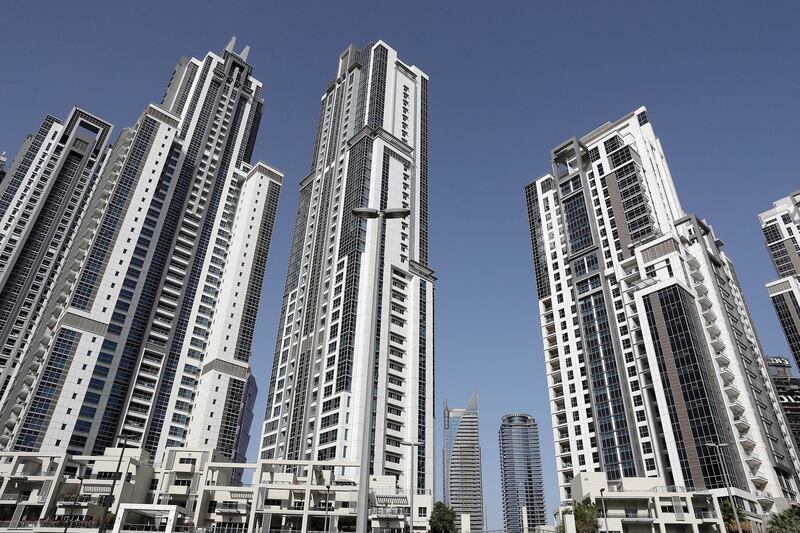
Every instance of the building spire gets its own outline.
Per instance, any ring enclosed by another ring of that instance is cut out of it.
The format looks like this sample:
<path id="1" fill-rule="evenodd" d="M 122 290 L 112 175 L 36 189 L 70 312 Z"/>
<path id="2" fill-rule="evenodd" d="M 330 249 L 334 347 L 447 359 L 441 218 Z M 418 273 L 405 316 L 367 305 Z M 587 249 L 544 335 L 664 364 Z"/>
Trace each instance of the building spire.
<path id="1" fill-rule="evenodd" d="M 246 62 L 247 62 L 250 50 L 250 45 L 246 45 L 243 49 L 240 55 L 241 58 Z"/>
<path id="2" fill-rule="evenodd" d="M 225 51 L 232 52 L 234 51 L 234 47 L 236 42 L 236 36 L 232 36 L 225 48 Z"/>

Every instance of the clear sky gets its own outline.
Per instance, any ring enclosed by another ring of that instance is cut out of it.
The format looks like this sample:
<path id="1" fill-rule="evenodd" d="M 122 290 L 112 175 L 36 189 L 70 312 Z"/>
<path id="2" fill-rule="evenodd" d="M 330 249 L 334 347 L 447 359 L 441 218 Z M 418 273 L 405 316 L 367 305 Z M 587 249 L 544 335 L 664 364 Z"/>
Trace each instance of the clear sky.
<path id="1" fill-rule="evenodd" d="M 548 171 L 550 148 L 645 104 L 661 139 L 685 210 L 709 219 L 734 260 L 767 354 L 789 354 L 763 284 L 774 276 L 761 237 L 756 214 L 800 186 L 800 174 L 794 169 L 800 119 L 800 2 L 518 2 L 381 2 L 364 2 L 126 2 L 5 2 L 0 20 L 0 148 L 13 157 L 27 132 L 34 132 L 45 113 L 63 117 L 76 104 L 122 128 L 131 124 L 149 101 L 159 101 L 178 58 L 222 49 L 232 34 L 253 47 L 249 58 L 264 85 L 265 113 L 254 155 L 285 171 L 286 176 L 268 266 L 253 356 L 254 369 L 262 392 L 267 388 L 299 182 L 309 171 L 320 96 L 336 70 L 338 54 L 350 44 L 382 39 L 430 75 L 431 265 L 436 271 L 436 408 L 439 427 L 443 400 L 461 407 L 475 390 L 479 393 L 486 510 L 489 528 L 502 528 L 497 442 L 500 417 L 509 412 L 529 412 L 540 422 L 548 507 L 557 503 L 551 429 L 523 191 L 524 184 Z M 260 393 L 252 435 L 257 441 L 265 399 Z M 441 465 L 437 463 L 437 491 L 441 490 Z"/>

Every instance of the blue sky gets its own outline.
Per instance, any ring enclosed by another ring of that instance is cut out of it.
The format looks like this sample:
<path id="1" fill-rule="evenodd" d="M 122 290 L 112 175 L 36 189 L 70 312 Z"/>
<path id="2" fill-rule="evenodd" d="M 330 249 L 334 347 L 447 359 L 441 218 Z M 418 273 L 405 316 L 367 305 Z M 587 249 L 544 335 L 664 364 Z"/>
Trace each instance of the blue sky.
<path id="1" fill-rule="evenodd" d="M 5 3 L 0 30 L 0 147 L 12 156 L 47 112 L 62 117 L 76 104 L 122 127 L 130 125 L 148 102 L 159 101 L 177 58 L 222 49 L 232 34 L 252 46 L 250 61 L 263 85 L 267 105 L 254 155 L 285 171 L 286 178 L 271 249 L 253 356 L 254 369 L 263 392 L 267 385 L 299 182 L 309 170 L 320 95 L 335 72 L 338 54 L 351 42 L 359 44 L 381 38 L 398 50 L 403 59 L 424 69 L 431 78 L 431 262 L 439 278 L 436 290 L 437 426 L 444 398 L 453 406 L 465 405 L 473 391 L 479 392 L 486 507 L 489 527 L 502 528 L 496 435 L 503 413 L 530 412 L 541 424 L 548 507 L 557 502 L 550 422 L 523 193 L 524 184 L 548 170 L 549 149 L 566 138 L 582 134 L 641 105 L 647 105 L 656 133 L 661 137 L 684 209 L 709 219 L 734 260 L 766 353 L 789 354 L 763 285 L 774 276 L 761 239 L 757 216 L 774 200 L 800 188 L 800 177 L 793 167 L 798 144 L 800 77 L 796 53 L 800 44 L 800 2 L 570 2 L 373 2 L 194 2 L 99 2 Z M 257 399 L 257 424 L 265 408 L 263 394 Z M 256 440 L 261 426 L 254 423 L 253 435 Z"/>

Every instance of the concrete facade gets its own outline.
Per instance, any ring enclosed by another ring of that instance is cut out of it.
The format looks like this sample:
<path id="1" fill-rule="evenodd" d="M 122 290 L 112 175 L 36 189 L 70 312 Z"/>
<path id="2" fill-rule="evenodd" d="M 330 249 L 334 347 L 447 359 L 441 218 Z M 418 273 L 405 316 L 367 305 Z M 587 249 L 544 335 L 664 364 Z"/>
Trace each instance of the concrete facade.
<path id="1" fill-rule="evenodd" d="M 699 490 L 720 488 L 730 484 L 757 496 L 764 511 L 776 511 L 798 500 L 798 457 L 764 362 L 760 345 L 731 260 L 723 250 L 723 245 L 706 222 L 682 210 L 663 150 L 644 107 L 557 146 L 552 152 L 552 172 L 525 187 L 532 243 L 561 499 L 570 499 L 571 480 L 583 472 L 605 472 L 611 481 L 634 477 L 663 477 L 666 484 Z M 722 448 L 709 447 L 709 443 L 728 444 Z"/>

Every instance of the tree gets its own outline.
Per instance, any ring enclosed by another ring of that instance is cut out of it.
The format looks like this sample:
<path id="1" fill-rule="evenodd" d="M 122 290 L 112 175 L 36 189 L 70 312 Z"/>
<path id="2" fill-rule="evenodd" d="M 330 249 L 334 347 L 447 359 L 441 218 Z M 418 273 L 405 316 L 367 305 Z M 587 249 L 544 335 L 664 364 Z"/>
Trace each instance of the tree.
<path id="1" fill-rule="evenodd" d="M 576 528 L 579 533 L 594 533 L 599 531 L 598 521 L 601 513 L 588 497 L 582 502 L 575 502 L 574 509 L 575 524 Z"/>
<path id="2" fill-rule="evenodd" d="M 726 525 L 726 529 L 730 532 L 737 532 L 736 521 L 732 506 L 729 500 L 726 499 L 720 503 L 720 508 L 723 521 Z M 752 531 L 752 526 L 750 522 L 746 517 L 742 508 L 737 507 L 738 514 L 742 531 Z"/>
<path id="3" fill-rule="evenodd" d="M 441 501 L 435 503 L 429 521 L 431 533 L 455 533 L 455 512 Z"/>
<path id="4" fill-rule="evenodd" d="M 767 533 L 779 533 L 800 531 L 800 507 L 792 507 L 772 516 L 767 525 Z"/>
<path id="5" fill-rule="evenodd" d="M 558 533 L 566 533 L 566 528 L 564 515 L 569 515 L 573 514 L 571 509 L 566 509 L 561 512 L 561 518 L 558 525 Z"/>

